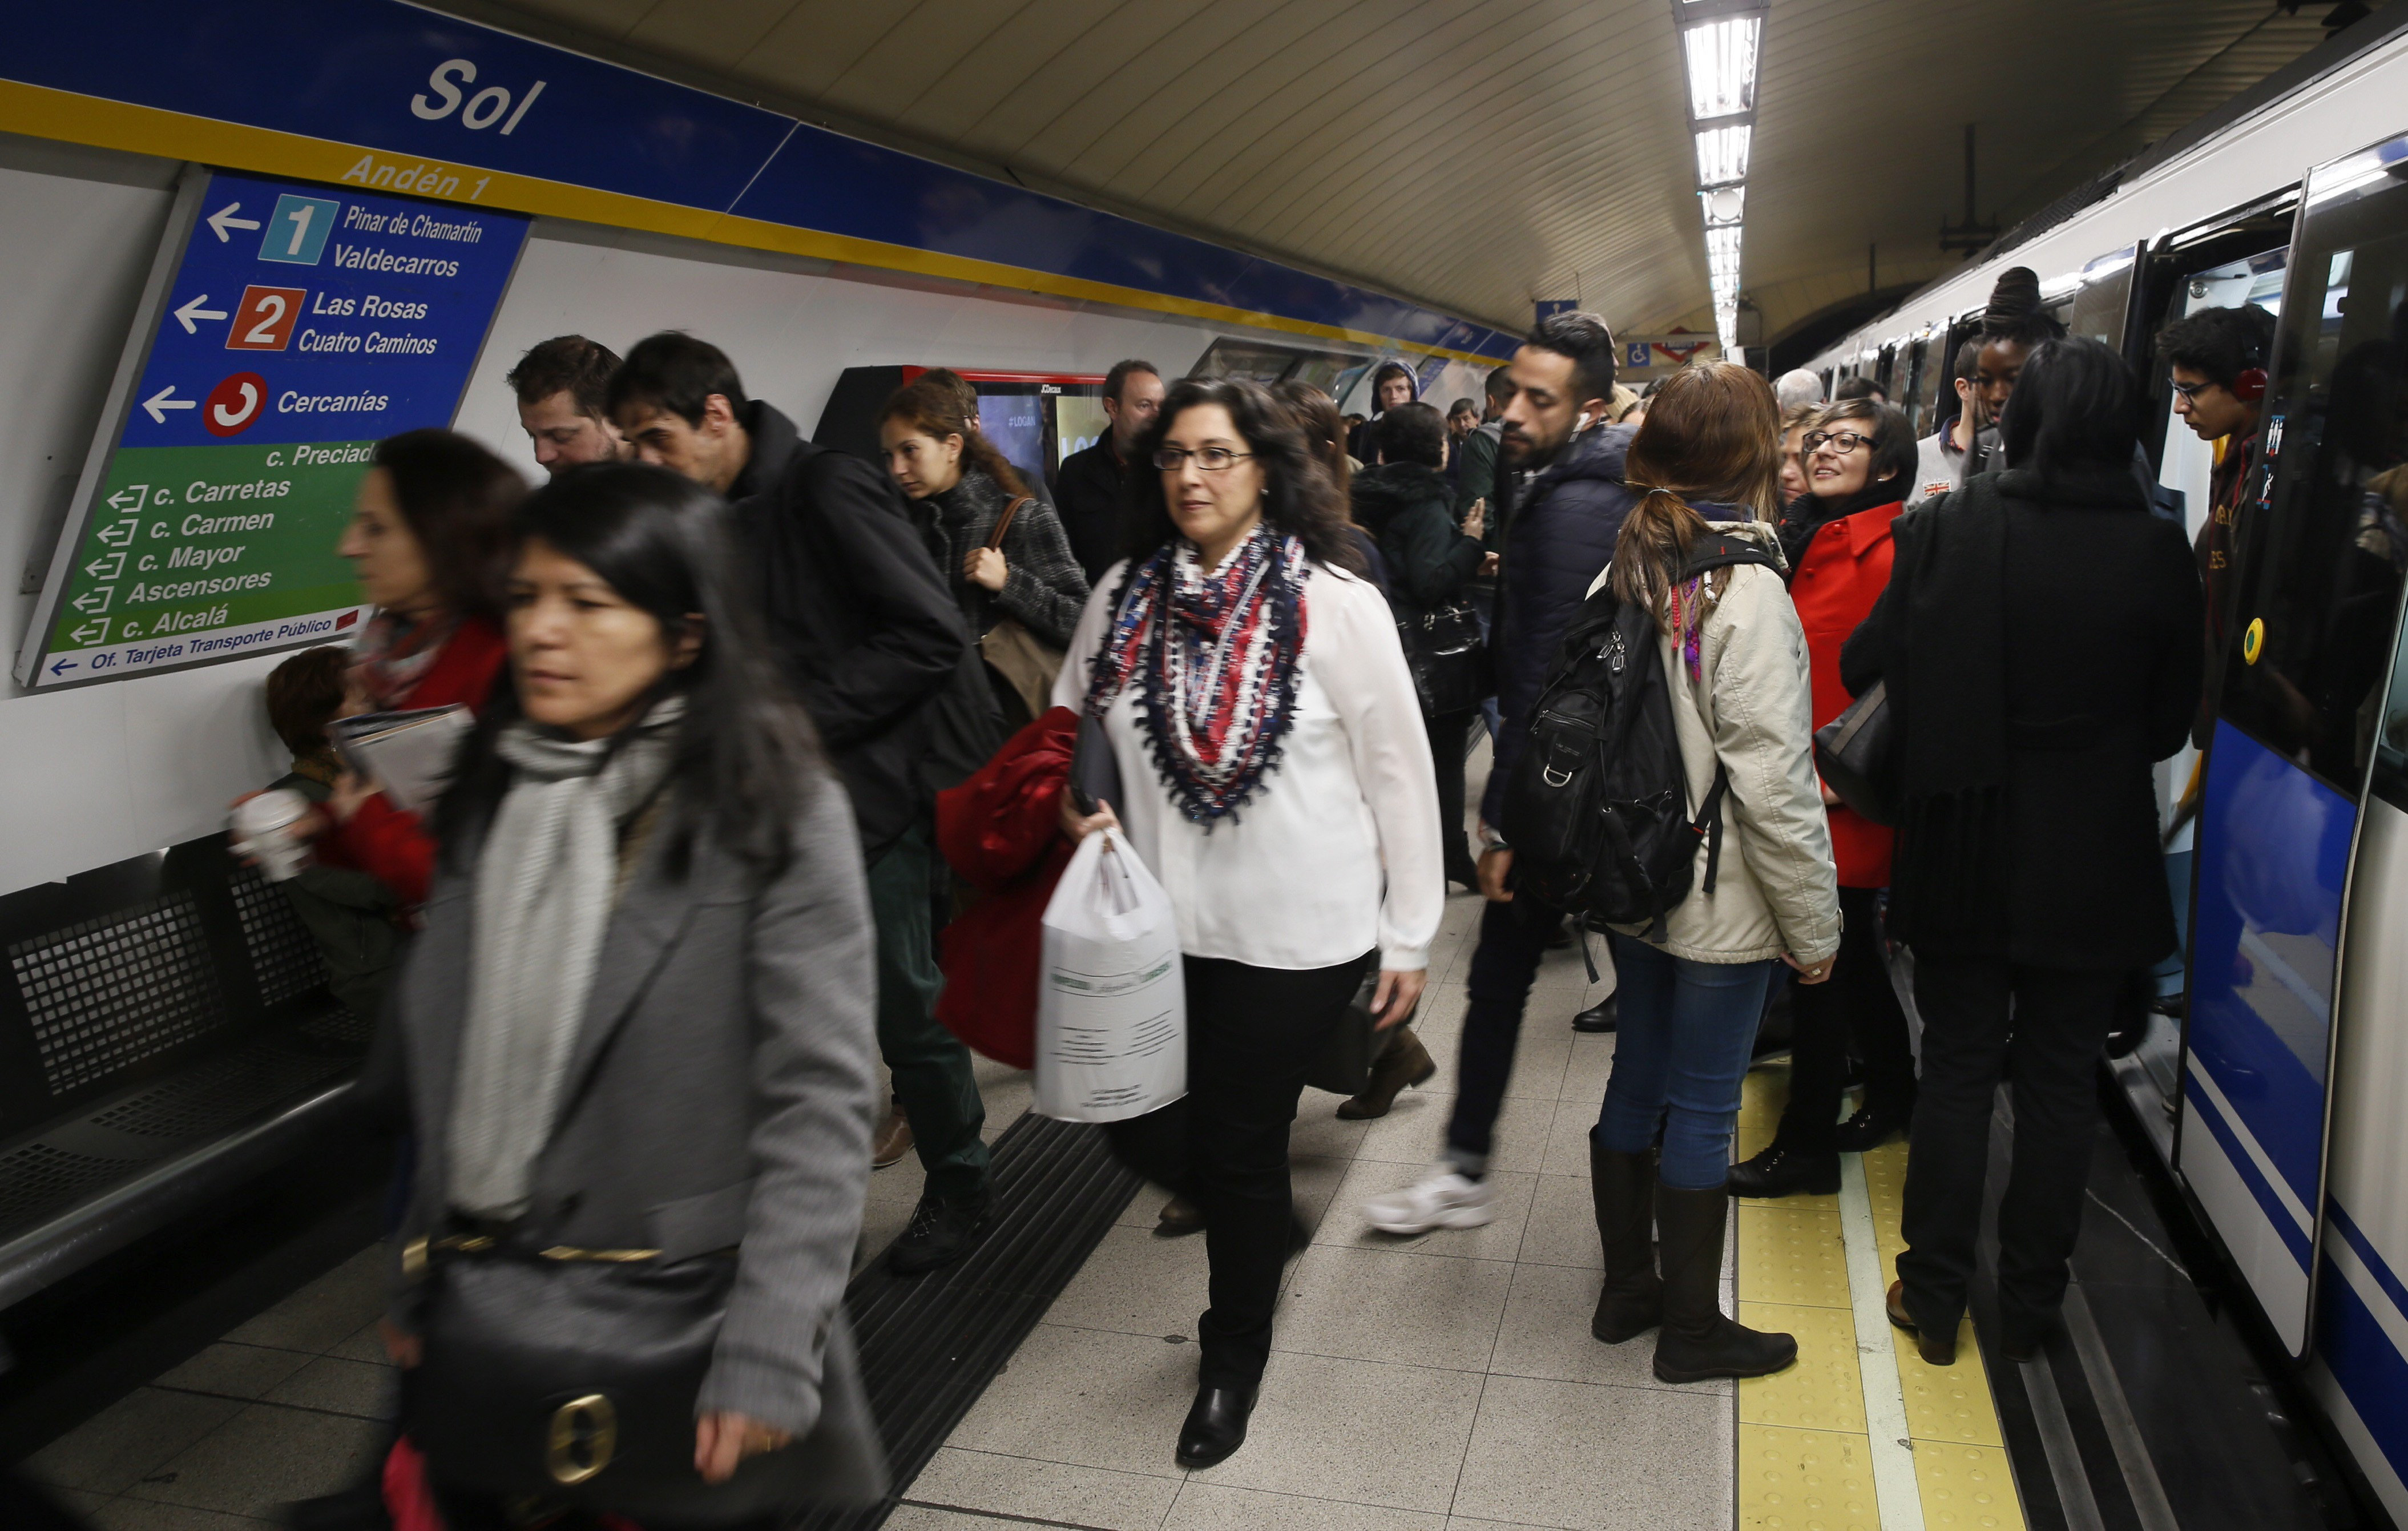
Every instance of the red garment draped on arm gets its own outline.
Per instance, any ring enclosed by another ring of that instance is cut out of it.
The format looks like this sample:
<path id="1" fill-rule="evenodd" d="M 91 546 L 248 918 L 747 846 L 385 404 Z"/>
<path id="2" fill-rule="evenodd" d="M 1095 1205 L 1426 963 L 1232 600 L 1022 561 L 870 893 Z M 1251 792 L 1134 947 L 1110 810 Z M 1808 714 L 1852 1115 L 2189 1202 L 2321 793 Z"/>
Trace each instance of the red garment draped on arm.
<path id="1" fill-rule="evenodd" d="M 982 895 L 945 928 L 940 937 L 940 963 L 946 981 L 935 1012 L 940 1023 L 972 1050 L 1018 1068 L 1032 1068 L 1043 913 L 1074 848 L 1059 829 L 1059 807 L 1077 738 L 1077 715 L 1067 708 L 1054 708 L 1022 729 L 978 772 L 937 798 L 937 846 L 953 870 Z"/>

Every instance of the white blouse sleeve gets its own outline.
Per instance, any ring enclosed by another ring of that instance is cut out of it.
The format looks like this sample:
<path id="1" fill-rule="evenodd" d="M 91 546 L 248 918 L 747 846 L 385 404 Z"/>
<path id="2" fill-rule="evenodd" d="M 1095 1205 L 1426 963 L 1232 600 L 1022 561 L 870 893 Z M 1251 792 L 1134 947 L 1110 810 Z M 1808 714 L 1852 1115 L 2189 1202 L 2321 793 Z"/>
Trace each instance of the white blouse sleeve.
<path id="1" fill-rule="evenodd" d="M 1443 910 L 1444 890 L 1440 818 L 1433 763 L 1416 694 L 1389 608 L 1373 586 L 1342 574 L 1316 567 L 1308 594 L 1307 653 L 1346 731 L 1356 782 L 1373 820 L 1385 873 L 1385 889 L 1378 927 L 1382 968 L 1424 969 Z"/>
<path id="2" fill-rule="evenodd" d="M 1052 706 L 1068 708 L 1075 712 L 1083 711 L 1094 656 L 1102 648 L 1109 624 L 1112 596 L 1119 587 L 1124 561 L 1113 565 L 1093 588 L 1068 644 L 1050 701 Z"/>

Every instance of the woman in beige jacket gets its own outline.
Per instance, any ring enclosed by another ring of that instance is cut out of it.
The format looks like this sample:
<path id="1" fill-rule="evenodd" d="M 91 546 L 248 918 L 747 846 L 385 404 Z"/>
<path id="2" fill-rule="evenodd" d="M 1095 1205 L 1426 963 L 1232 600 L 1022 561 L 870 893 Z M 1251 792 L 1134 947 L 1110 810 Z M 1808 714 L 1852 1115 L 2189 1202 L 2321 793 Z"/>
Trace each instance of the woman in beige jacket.
<path id="1" fill-rule="evenodd" d="M 1761 377 L 1733 363 L 1713 363 L 1676 373 L 1658 392 L 1628 452 L 1627 480 L 1642 497 L 1620 530 L 1614 561 L 1598 583 L 1654 610 L 1691 805 L 1706 800 L 1719 766 L 1727 775 L 1723 837 L 1711 891 L 1702 858 L 1693 891 L 1670 911 L 1656 939 L 1641 927 L 1616 928 L 1610 937 L 1620 980 L 1620 1027 L 1612 1071 L 1591 1142 L 1592 1175 L 1607 1273 L 1592 1328 L 1598 1339 L 1619 1343 L 1661 1324 L 1653 1369 L 1666 1382 L 1766 1374 L 1795 1360 L 1793 1338 L 1744 1329 L 1719 1310 L 1730 1138 L 1767 988 L 1784 962 L 1807 984 L 1824 981 L 1841 939 L 1836 874 L 1811 752 L 1811 693 L 1805 636 L 1777 568 L 1740 564 L 1681 580 L 1691 544 L 1711 531 L 1754 541 L 1780 558 L 1769 516 L 1779 463 L 1778 406 Z M 1660 1233 L 1661 1276 L 1651 1245 L 1651 1227 Z"/>

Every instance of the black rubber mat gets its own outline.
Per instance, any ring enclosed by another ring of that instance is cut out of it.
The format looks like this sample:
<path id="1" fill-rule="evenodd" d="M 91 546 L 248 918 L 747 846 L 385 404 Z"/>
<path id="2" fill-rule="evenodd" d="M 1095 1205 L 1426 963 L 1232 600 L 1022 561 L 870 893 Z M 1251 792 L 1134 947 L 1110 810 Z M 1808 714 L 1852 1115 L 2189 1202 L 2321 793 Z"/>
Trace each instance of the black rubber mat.
<path id="1" fill-rule="evenodd" d="M 794 1524 L 793 1531 L 866 1531 L 878 1527 L 1136 1195 L 1142 1180 L 1112 1159 L 1100 1127 L 1051 1121 L 1029 1112 L 1019 1119 L 996 1141 L 991 1170 L 996 1209 L 989 1232 L 971 1252 L 953 1266 L 909 1279 L 888 1275 L 882 1256 L 855 1276 L 847 1294 L 867 1390 L 887 1452 L 893 1486 L 885 1502 L 862 1510 L 812 1512 Z"/>

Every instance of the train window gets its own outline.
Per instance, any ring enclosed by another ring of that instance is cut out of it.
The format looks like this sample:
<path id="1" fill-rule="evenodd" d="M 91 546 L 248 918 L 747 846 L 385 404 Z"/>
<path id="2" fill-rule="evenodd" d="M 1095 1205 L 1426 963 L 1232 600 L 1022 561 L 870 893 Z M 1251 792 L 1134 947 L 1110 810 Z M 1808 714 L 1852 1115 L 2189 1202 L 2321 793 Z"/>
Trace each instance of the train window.
<path id="1" fill-rule="evenodd" d="M 2372 152 L 2326 167 L 2312 183 L 2298 236 L 2263 430 L 2270 479 L 2235 526 L 2237 581 L 2228 594 L 2212 588 L 2226 639 L 2222 714 L 2354 799 L 2360 790 L 2383 717 L 2381 683 L 2389 661 L 2408 546 L 2408 178 Z"/>
<path id="2" fill-rule="evenodd" d="M 2099 340 L 2120 352 L 2123 349 L 2133 277 L 2135 250 L 2129 249 L 2095 259 L 2085 270 L 2081 286 L 2072 293 L 2061 317 L 2072 336 Z"/>
<path id="3" fill-rule="evenodd" d="M 1215 340 L 1191 371 L 1193 377 L 1239 379 L 1267 384 L 1282 379 L 1303 353 L 1294 349 L 1224 337 Z"/>

